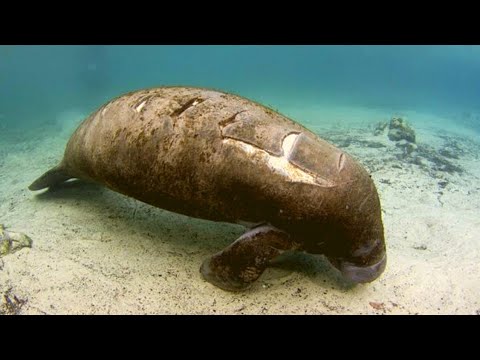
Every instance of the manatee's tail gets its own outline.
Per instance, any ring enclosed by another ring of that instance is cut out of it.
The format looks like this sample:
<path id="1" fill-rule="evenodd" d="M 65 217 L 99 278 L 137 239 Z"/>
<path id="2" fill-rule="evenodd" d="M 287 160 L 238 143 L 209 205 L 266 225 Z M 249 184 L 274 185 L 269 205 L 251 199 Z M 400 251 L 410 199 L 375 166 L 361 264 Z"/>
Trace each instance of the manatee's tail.
<path id="1" fill-rule="evenodd" d="M 67 173 L 61 164 L 56 166 L 45 173 L 33 182 L 28 188 L 32 191 L 39 190 L 61 183 L 73 177 Z"/>

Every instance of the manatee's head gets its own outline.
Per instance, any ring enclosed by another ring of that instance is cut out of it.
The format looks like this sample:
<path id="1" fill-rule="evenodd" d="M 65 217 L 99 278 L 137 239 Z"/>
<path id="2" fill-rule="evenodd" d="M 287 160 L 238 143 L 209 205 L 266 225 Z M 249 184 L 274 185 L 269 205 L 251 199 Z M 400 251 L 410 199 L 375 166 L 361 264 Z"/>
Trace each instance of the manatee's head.
<path id="1" fill-rule="evenodd" d="M 335 180 L 336 186 L 325 192 L 322 205 L 327 211 L 326 228 L 325 233 L 319 235 L 328 238 L 324 253 L 330 261 L 342 274 L 346 278 L 355 283 L 368 283 L 378 278 L 385 270 L 387 258 L 380 200 L 373 180 L 365 168 L 348 154 L 344 154 L 342 168 Z"/>
<path id="2" fill-rule="evenodd" d="M 330 261 L 342 274 L 345 278 L 355 283 L 368 283 L 378 278 L 385 270 L 387 258 L 383 224 L 379 198 L 374 183 L 368 175 L 359 184 L 356 189 L 349 189 L 344 198 L 336 222 L 336 229 L 338 236 L 333 240 L 330 254 L 326 254 Z"/>
<path id="3" fill-rule="evenodd" d="M 308 207 L 309 215 L 304 217 L 299 225 L 292 231 L 301 238 L 305 251 L 316 254 L 324 254 L 331 262 L 349 280 L 356 283 L 371 282 L 380 276 L 386 265 L 385 243 L 380 202 L 374 182 L 364 167 L 353 157 L 321 139 L 300 135 L 289 154 L 289 161 L 297 167 L 303 169 L 310 174 L 315 174 L 315 180 L 304 186 L 308 195 L 304 202 L 298 201 L 295 206 L 303 209 Z"/>
<path id="4" fill-rule="evenodd" d="M 322 254 L 326 256 L 332 265 L 340 271 L 344 278 L 354 283 L 367 283 L 375 280 L 385 271 L 387 256 L 382 224 L 381 219 L 372 222 L 368 221 L 363 222 L 355 216 L 349 220 L 358 220 L 358 226 L 354 226 L 353 221 L 346 225 L 344 221 L 337 223 L 330 223 L 322 227 L 319 233 L 315 236 L 321 247 L 305 249 L 309 252 Z"/>

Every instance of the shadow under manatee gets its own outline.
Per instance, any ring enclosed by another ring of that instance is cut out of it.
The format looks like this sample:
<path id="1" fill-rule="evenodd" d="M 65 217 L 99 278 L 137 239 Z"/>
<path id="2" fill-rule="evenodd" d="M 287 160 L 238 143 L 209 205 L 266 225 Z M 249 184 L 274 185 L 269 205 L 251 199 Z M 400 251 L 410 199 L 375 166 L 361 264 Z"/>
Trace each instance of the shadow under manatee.
<path id="1" fill-rule="evenodd" d="M 69 210 L 73 210 L 73 216 L 76 217 L 77 211 L 79 219 L 86 212 L 95 218 L 102 219 L 102 226 L 104 231 L 113 232 L 113 238 L 117 235 L 125 236 L 125 230 L 146 235 L 151 238 L 166 239 L 173 238 L 179 248 L 185 247 L 190 252 L 194 250 L 213 251 L 226 246 L 240 236 L 245 231 L 242 226 L 224 223 L 216 223 L 192 218 L 157 208 L 110 190 L 98 184 L 81 180 L 71 180 L 64 183 L 51 187 L 46 191 L 36 194 L 35 200 L 45 202 L 60 202 L 64 206 L 71 206 Z M 88 227 L 88 223 L 83 219 L 76 224 Z"/>
<path id="2" fill-rule="evenodd" d="M 214 222 L 185 216 L 154 207 L 110 190 L 98 184 L 75 179 L 55 186 L 35 196 L 36 200 L 42 202 L 61 201 L 63 205 L 67 206 L 71 203 L 72 209 L 76 204 L 79 217 L 86 212 L 97 219 L 103 219 L 102 226 L 105 232 L 109 232 L 112 238 L 125 237 L 125 229 L 155 240 L 166 239 L 176 247 L 181 255 L 198 257 L 198 266 L 207 257 L 225 248 L 246 231 L 243 226 L 228 223 Z M 257 282 L 276 282 L 293 273 L 303 274 L 321 287 L 332 287 L 341 290 L 347 290 L 352 288 L 356 285 L 345 280 L 338 271 L 332 267 L 326 258 L 300 252 L 285 252 L 274 261 Z M 88 222 L 82 219 L 81 225 L 88 228 Z M 258 286 L 251 287 L 253 291 L 258 290 Z M 156 240 L 151 245 L 155 246 Z"/>
<path id="3" fill-rule="evenodd" d="M 322 287 L 331 287 L 341 290 L 347 290 L 352 289 L 358 285 L 344 278 L 339 271 L 335 269 L 325 257 L 321 255 L 314 255 L 302 252 L 286 252 L 271 262 L 270 268 L 282 273 L 301 273 L 305 275 L 313 282 Z"/>

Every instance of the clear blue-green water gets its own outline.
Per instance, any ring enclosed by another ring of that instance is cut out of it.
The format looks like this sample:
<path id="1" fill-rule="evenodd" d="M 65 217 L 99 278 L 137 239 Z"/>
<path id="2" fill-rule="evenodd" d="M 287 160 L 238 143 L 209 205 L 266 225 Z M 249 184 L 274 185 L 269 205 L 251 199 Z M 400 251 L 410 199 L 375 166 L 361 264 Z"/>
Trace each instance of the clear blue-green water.
<path id="1" fill-rule="evenodd" d="M 6 229 L 29 235 L 34 245 L 0 257 L 0 313 L 38 314 L 171 313 L 202 313 L 385 314 L 480 314 L 480 252 L 478 215 L 480 208 L 480 46 L 0 46 L 0 222 Z M 242 295 L 224 294 L 202 279 L 198 270 L 203 261 L 238 238 L 244 229 L 226 224 L 198 221 L 151 207 L 99 186 L 78 182 L 43 192 L 30 192 L 27 187 L 43 173 L 59 163 L 69 136 L 83 118 L 111 99 L 129 91 L 165 85 L 199 86 L 233 92 L 270 106 L 300 122 L 357 159 L 371 175 L 380 196 L 388 257 L 387 269 L 377 281 L 364 286 L 346 287 L 327 261 L 301 254 L 283 263 L 283 275 L 273 272 L 258 280 L 252 291 Z M 416 132 L 416 140 L 392 138 L 392 116 L 405 117 Z"/>
<path id="2" fill-rule="evenodd" d="M 363 106 L 396 110 L 410 109 L 439 115 L 452 114 L 469 114 L 456 120 L 480 130 L 479 118 L 467 115 L 480 110 L 480 46 L 375 46 L 0 46 L 0 121 L 5 126 L 18 128 L 48 124 L 60 113 L 72 109 L 88 113 L 112 97 L 131 90 L 162 85 L 190 85 L 215 88 L 234 92 L 269 104 L 281 110 L 283 106 L 299 104 L 304 107 L 310 104 L 336 104 L 344 106 Z"/>

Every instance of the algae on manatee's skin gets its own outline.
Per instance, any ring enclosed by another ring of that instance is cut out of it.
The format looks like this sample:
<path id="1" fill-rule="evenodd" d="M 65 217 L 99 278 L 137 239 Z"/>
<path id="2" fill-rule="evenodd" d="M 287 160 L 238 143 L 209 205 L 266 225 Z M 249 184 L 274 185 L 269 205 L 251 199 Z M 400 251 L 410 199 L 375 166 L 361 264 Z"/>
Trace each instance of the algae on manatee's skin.
<path id="1" fill-rule="evenodd" d="M 0 224 L 0 257 L 13 253 L 25 247 L 32 247 L 32 239 L 26 235 L 21 233 L 9 231 L 5 230 L 4 224 Z"/>

